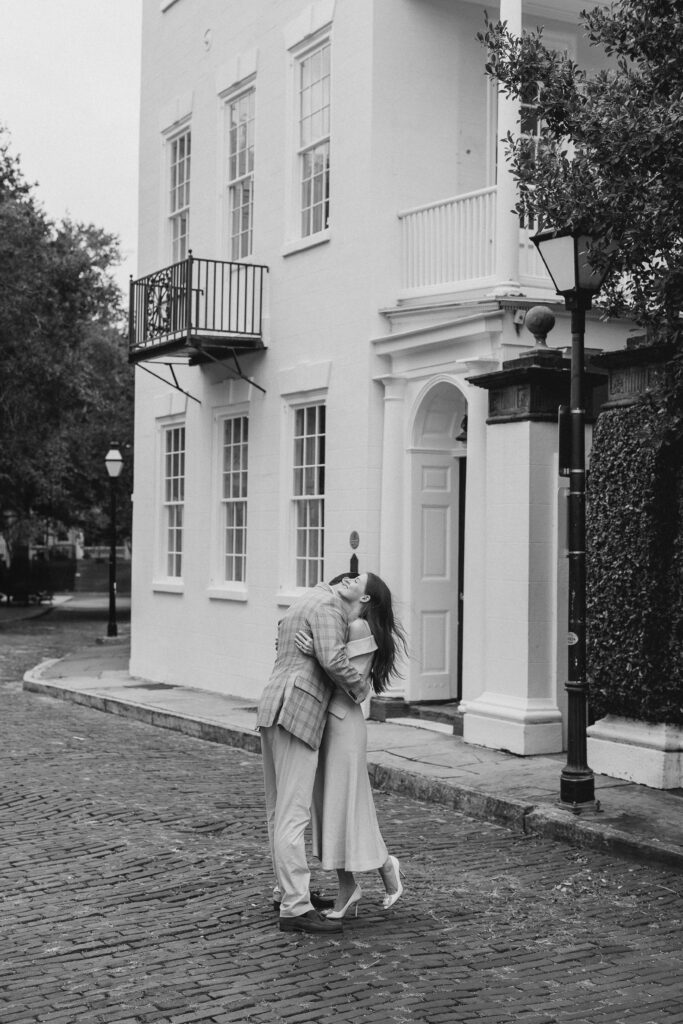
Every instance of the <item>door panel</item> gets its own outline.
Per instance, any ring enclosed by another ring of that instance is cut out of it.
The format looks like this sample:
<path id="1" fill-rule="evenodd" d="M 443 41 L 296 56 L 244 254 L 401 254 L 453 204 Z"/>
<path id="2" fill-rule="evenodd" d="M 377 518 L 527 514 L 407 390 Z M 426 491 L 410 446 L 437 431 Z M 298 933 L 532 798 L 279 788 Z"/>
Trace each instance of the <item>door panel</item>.
<path id="1" fill-rule="evenodd" d="M 450 616 L 449 612 L 422 612 L 421 644 L 422 658 L 421 670 L 422 674 L 438 674 L 450 671 L 450 643 L 449 638 Z"/>
<path id="2" fill-rule="evenodd" d="M 411 665 L 410 699 L 420 701 L 456 699 L 458 689 L 458 543 L 459 481 L 458 461 L 448 452 L 418 452 L 414 453 L 413 490 L 412 566 L 413 592 L 412 636 L 414 647 Z"/>
<path id="3" fill-rule="evenodd" d="M 446 506 L 439 507 L 429 506 L 422 506 L 422 544 L 421 575 L 423 582 L 429 579 L 440 580 L 448 578 L 450 567 L 450 508 Z"/>

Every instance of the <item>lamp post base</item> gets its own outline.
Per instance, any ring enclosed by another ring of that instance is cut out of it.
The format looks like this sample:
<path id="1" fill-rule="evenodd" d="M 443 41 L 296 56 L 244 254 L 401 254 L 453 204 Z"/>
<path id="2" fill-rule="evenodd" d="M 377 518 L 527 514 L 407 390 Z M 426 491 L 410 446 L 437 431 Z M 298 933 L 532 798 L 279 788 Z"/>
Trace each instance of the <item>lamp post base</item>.
<path id="1" fill-rule="evenodd" d="M 560 802 L 571 804 L 586 804 L 594 802 L 594 775 L 590 770 L 582 772 L 569 772 L 565 769 L 561 774 L 560 787 Z"/>

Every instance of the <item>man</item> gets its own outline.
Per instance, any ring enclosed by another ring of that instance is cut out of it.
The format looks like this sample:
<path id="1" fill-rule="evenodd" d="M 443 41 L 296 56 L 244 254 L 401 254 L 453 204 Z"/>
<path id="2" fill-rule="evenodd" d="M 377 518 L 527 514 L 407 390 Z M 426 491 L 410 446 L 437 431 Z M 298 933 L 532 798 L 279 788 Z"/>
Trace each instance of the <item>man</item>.
<path id="1" fill-rule="evenodd" d="M 349 616 L 356 612 L 366 596 L 367 573 L 354 578 L 346 576 L 334 584 L 320 583 L 291 606 L 279 623 L 276 661 L 259 706 L 256 726 L 261 730 L 267 817 L 272 859 L 281 896 L 280 930 L 326 934 L 342 931 L 341 921 L 328 920 L 314 907 L 309 889 L 310 872 L 306 858 L 304 832 L 310 820 L 312 797 L 320 744 L 326 722 L 327 710 L 335 686 L 340 686 L 357 704 L 363 700 L 366 688 L 361 676 L 350 664 L 346 650 Z M 314 657 L 307 657 L 298 650 L 293 638 L 300 629 L 313 636 Z"/>

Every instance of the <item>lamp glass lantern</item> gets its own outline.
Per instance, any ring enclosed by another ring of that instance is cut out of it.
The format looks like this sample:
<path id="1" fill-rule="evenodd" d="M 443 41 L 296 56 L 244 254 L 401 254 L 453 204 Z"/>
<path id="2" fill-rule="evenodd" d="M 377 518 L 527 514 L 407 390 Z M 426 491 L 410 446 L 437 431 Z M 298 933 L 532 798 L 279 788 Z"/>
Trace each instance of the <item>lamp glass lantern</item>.
<path id="1" fill-rule="evenodd" d="M 551 229 L 540 232 L 531 238 L 538 251 L 558 294 L 563 295 L 568 309 L 580 307 L 588 310 L 591 306 L 591 298 L 602 288 L 608 269 L 607 260 L 596 266 L 589 260 L 589 252 L 592 246 L 592 238 L 588 234 L 566 227 L 559 229 Z"/>
<path id="2" fill-rule="evenodd" d="M 122 471 L 123 465 L 123 458 L 118 448 L 112 445 L 105 457 L 105 464 L 106 470 L 110 478 L 114 479 L 118 478 Z"/>

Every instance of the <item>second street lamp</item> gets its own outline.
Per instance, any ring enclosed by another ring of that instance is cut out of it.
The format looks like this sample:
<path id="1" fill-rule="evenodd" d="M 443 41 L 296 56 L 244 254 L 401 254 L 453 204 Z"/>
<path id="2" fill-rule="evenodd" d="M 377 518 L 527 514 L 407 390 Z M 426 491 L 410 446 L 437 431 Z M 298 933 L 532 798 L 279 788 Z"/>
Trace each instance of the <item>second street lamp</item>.
<path id="1" fill-rule="evenodd" d="M 118 631 L 116 613 L 116 541 L 117 537 L 116 522 L 116 492 L 117 480 L 123 468 L 123 458 L 116 444 L 113 442 L 105 458 L 105 465 L 110 481 L 110 547 L 109 570 L 109 614 L 107 630 L 107 637 L 117 637 Z"/>
<path id="2" fill-rule="evenodd" d="M 601 288 L 607 272 L 607 262 L 598 267 L 587 258 L 593 244 L 590 235 L 568 228 L 543 231 L 532 238 L 558 293 L 564 297 L 566 307 L 571 313 L 571 333 L 572 337 L 570 403 L 571 452 L 569 478 L 569 564 L 567 649 L 568 669 L 568 726 L 567 763 L 561 772 L 560 801 L 570 804 L 586 804 L 594 801 L 594 775 L 587 763 L 587 730 L 588 690 L 586 666 L 586 600 L 585 449 L 584 345 L 586 311 L 591 308 L 592 298 Z"/>

